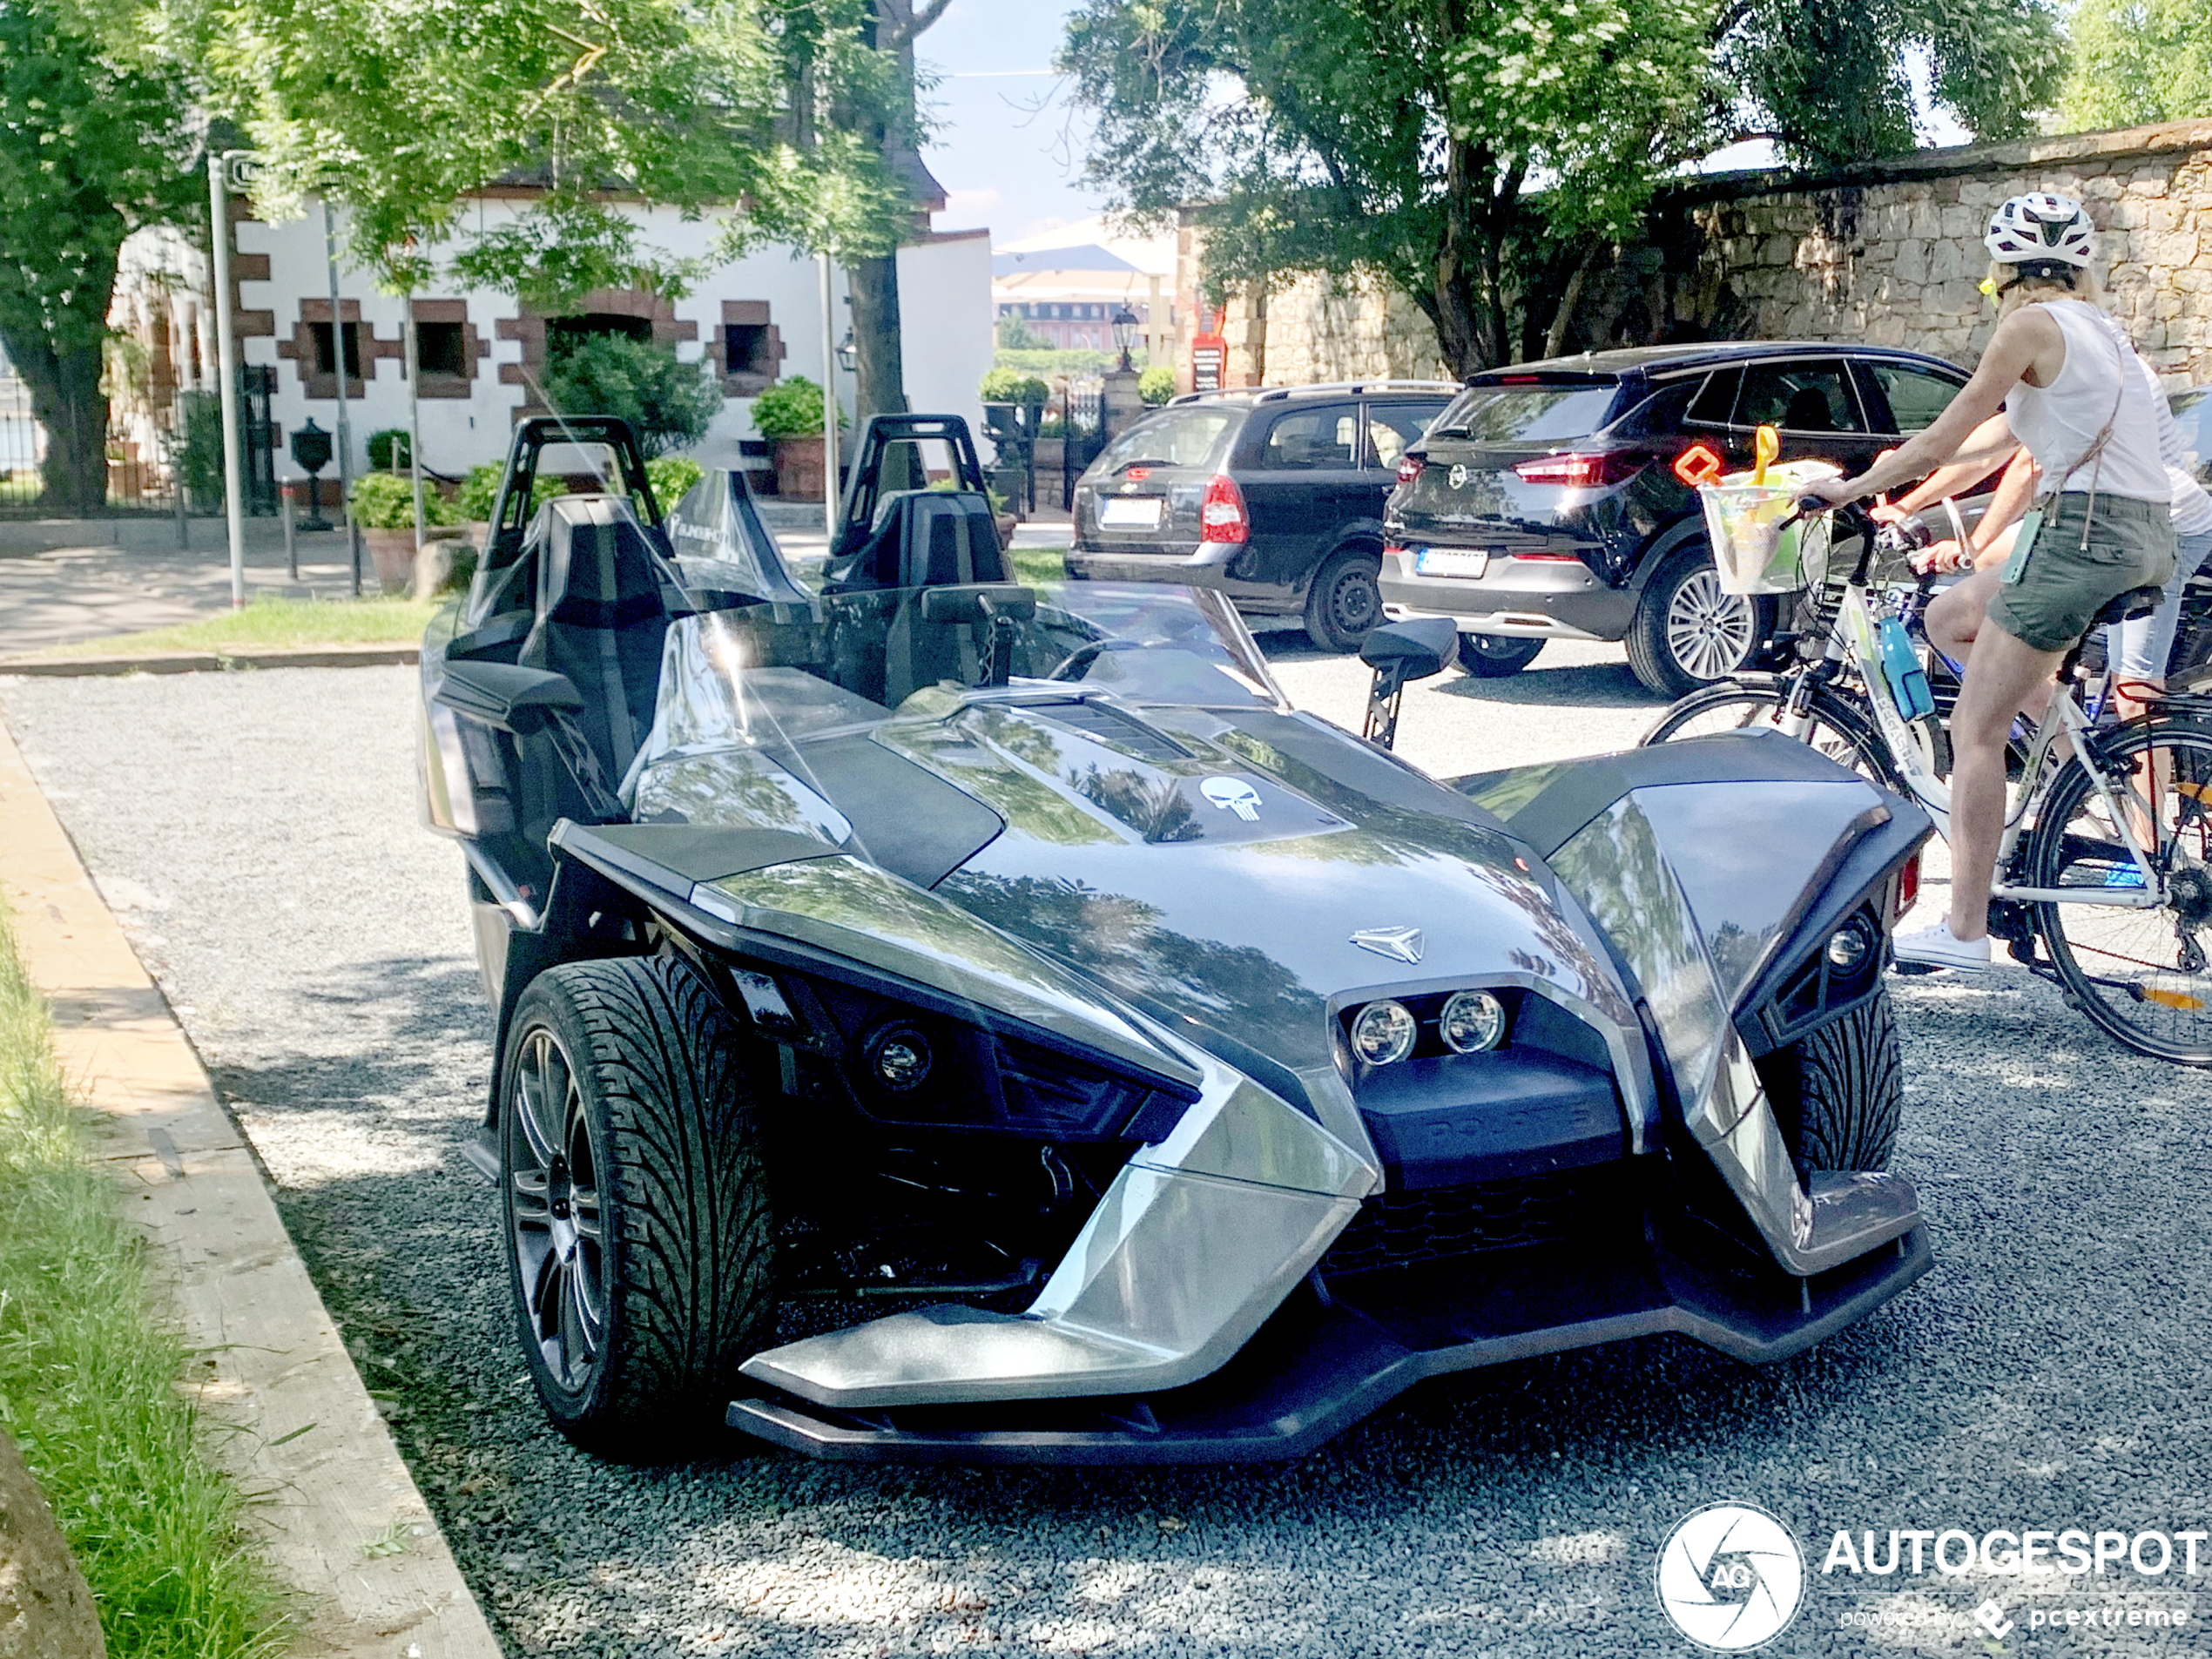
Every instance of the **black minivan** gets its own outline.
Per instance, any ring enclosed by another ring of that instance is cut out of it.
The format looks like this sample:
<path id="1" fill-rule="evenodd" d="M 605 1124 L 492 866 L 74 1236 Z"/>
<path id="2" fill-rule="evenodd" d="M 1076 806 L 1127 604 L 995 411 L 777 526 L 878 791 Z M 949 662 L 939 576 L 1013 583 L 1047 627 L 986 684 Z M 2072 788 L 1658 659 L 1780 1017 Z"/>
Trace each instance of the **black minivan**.
<path id="1" fill-rule="evenodd" d="M 1777 601 L 1721 592 L 1694 483 L 1703 475 L 1750 468 L 1756 428 L 1777 427 L 1783 460 L 1824 459 L 1854 473 L 1934 419 L 1967 379 L 1965 370 L 1938 358 L 1900 350 L 1815 342 L 1735 342 L 1614 350 L 1480 373 L 1403 459 L 1389 507 L 1380 591 L 1388 614 L 1453 616 L 1462 633 L 1461 664 L 1474 674 L 1510 674 L 1533 660 L 1548 637 L 1625 641 L 1632 670 L 1646 685 L 1671 697 L 1747 666 L 1765 649 L 1777 621 Z"/>
<path id="2" fill-rule="evenodd" d="M 1065 561 L 1071 578 L 1170 583 L 1220 590 L 1248 614 L 1301 616 L 1312 640 L 1325 650 L 1352 651 L 1381 617 L 1382 516 L 1403 456 L 1460 389 L 1454 382 L 1380 381 L 1191 394 L 1143 415 L 1113 440 L 1078 481 L 1073 500 L 1073 548 Z"/>

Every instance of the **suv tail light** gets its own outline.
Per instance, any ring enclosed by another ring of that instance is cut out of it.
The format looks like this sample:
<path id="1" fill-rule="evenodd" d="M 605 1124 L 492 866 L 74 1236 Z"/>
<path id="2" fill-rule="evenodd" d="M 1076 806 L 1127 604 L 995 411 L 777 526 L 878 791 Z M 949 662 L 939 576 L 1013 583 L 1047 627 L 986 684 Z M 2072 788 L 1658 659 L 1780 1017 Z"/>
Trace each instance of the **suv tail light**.
<path id="1" fill-rule="evenodd" d="M 1217 473 L 1209 481 L 1201 505 L 1200 540 L 1202 543 L 1244 543 L 1248 540 L 1249 523 L 1245 502 L 1239 486 L 1229 473 Z"/>
<path id="2" fill-rule="evenodd" d="M 1514 470 L 1522 482 L 1580 488 L 1601 487 L 1621 482 L 1640 472 L 1648 463 L 1648 458 L 1629 452 L 1615 451 L 1594 454 L 1561 454 L 1541 457 L 1518 464 Z"/>
<path id="3" fill-rule="evenodd" d="M 1396 471 L 1397 482 L 1401 486 L 1412 483 L 1419 477 L 1425 466 L 1424 458 L 1412 455 L 1405 455 L 1399 462 Z"/>

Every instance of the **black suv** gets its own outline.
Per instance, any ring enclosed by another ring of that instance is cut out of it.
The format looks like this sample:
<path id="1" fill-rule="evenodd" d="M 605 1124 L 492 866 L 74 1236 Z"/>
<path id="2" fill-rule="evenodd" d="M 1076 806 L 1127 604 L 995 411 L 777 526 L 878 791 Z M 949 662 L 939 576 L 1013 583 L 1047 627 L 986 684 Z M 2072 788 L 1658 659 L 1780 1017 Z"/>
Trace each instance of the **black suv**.
<path id="1" fill-rule="evenodd" d="M 1455 383 L 1384 381 L 1194 394 L 1149 412 L 1116 436 L 1080 478 L 1073 501 L 1074 544 L 1066 563 L 1074 579 L 1161 582 L 1217 589 L 1255 615 L 1302 615 L 1310 637 L 1324 649 L 1352 651 L 1382 616 L 1377 582 L 1382 557 L 1384 510 L 1403 456 L 1460 390 Z"/>
<path id="2" fill-rule="evenodd" d="M 1399 463 L 1399 487 L 1389 502 L 1381 594 L 1390 615 L 1450 615 L 1462 631 L 1461 664 L 1474 674 L 1507 675 L 1527 664 L 1551 637 L 1626 642 L 1631 667 L 1647 686 L 1672 697 L 1743 668 L 1766 649 L 1778 618 L 1774 599 L 1732 597 L 1719 591 L 1694 481 L 1709 469 L 1734 472 L 1751 466 L 1753 430 L 1764 423 L 1779 428 L 1782 460 L 1828 459 L 1855 473 L 1906 435 L 1926 428 L 1966 381 L 1966 372 L 1940 359 L 1898 350 L 1799 342 L 1733 342 L 1607 351 L 1479 374 Z"/>

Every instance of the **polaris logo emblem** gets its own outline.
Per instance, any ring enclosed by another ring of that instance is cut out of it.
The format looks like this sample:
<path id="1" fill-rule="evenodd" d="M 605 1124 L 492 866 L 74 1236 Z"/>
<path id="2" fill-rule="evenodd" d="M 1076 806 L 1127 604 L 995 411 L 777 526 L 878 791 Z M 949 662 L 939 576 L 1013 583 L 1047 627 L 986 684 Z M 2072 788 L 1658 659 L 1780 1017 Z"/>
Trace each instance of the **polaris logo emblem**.
<path id="1" fill-rule="evenodd" d="M 1420 927 L 1399 926 L 1359 930 L 1352 934 L 1350 941 L 1359 948 L 1379 955 L 1410 965 L 1420 963 L 1423 958 L 1425 945 L 1423 932 Z"/>
<path id="2" fill-rule="evenodd" d="M 1257 821 L 1262 798 L 1251 785 L 1239 779 L 1217 776 L 1205 779 L 1200 786 L 1202 793 L 1219 809 L 1233 812 L 1239 819 L 1247 822 Z"/>

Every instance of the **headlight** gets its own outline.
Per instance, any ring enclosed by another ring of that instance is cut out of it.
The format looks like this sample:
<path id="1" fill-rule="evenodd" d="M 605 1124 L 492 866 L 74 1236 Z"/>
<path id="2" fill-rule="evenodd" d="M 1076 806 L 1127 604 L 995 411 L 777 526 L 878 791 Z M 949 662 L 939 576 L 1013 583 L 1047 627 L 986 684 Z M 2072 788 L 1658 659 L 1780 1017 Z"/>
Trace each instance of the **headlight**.
<path id="1" fill-rule="evenodd" d="M 1453 994 L 1443 1005 L 1439 1023 L 1440 1034 L 1446 1044 L 1457 1053 L 1472 1053 L 1495 1048 L 1505 1034 L 1506 1013 L 1501 1000 L 1487 991 L 1470 990 Z"/>
<path id="2" fill-rule="evenodd" d="M 1855 918 L 1832 934 L 1826 946 L 1826 956 L 1831 966 L 1838 974 L 1847 977 L 1856 974 L 1865 963 L 1873 948 L 1873 941 L 1863 920 Z"/>
<path id="3" fill-rule="evenodd" d="M 1402 1061 L 1411 1053 L 1418 1035 L 1418 1023 L 1410 1011 L 1396 1001 L 1384 1000 L 1365 1006 L 1352 1022 L 1351 1041 L 1357 1056 L 1369 1065 L 1381 1066 Z"/>
<path id="4" fill-rule="evenodd" d="M 934 1061 L 929 1040 L 918 1027 L 902 1022 L 887 1027 L 869 1037 L 865 1048 L 866 1062 L 876 1082 L 890 1093 L 903 1094 L 918 1088 L 927 1080 Z"/>

